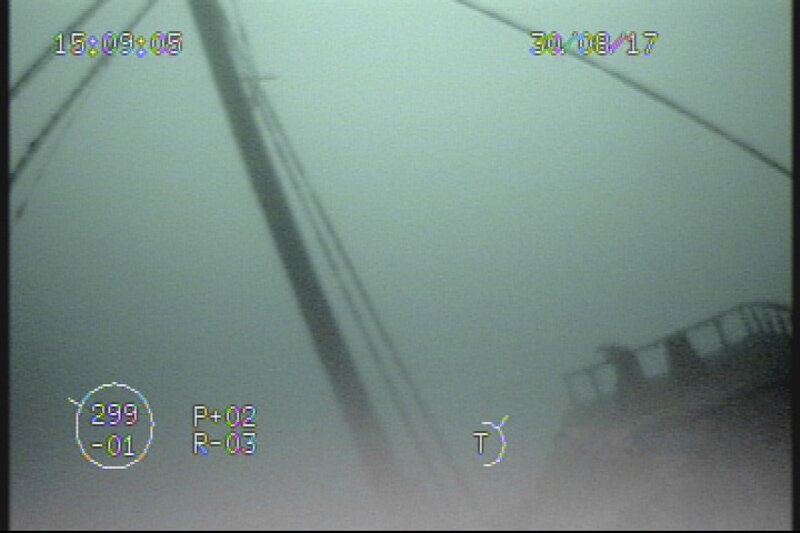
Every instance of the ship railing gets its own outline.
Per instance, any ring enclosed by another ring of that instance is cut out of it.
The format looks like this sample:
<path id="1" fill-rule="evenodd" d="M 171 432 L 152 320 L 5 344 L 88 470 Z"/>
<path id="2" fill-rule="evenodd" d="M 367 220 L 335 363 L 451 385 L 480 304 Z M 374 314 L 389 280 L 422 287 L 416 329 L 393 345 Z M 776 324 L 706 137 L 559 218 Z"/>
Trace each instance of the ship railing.
<path id="1" fill-rule="evenodd" d="M 679 335 L 684 335 L 694 351 L 701 359 L 708 360 L 725 353 L 730 347 L 746 338 L 768 335 L 790 339 L 792 335 L 792 312 L 790 306 L 768 301 L 755 301 L 743 303 L 670 333 L 653 341 L 633 349 L 645 376 L 650 381 L 668 373 L 667 354 L 667 342 Z M 574 405 L 589 405 L 614 398 L 616 391 L 616 378 L 614 367 L 608 362 L 603 361 L 583 367 L 564 375 L 568 393 Z"/>

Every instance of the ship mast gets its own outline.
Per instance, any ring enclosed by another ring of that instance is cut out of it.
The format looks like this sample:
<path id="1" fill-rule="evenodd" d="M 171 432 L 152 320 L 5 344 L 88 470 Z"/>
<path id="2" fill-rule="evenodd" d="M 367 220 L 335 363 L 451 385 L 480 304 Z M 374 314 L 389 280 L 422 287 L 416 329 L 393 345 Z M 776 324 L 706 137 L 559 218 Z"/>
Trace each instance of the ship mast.
<path id="1" fill-rule="evenodd" d="M 222 11 L 216 0 L 189 0 L 188 5 L 196 23 L 217 89 L 253 187 L 304 319 L 311 334 L 318 357 L 322 363 L 338 403 L 343 412 L 364 467 L 370 489 L 380 495 L 399 481 L 388 443 L 358 372 L 315 271 L 258 126 L 242 82 L 243 73 L 237 71 L 236 62 L 227 45 L 231 36 Z"/>

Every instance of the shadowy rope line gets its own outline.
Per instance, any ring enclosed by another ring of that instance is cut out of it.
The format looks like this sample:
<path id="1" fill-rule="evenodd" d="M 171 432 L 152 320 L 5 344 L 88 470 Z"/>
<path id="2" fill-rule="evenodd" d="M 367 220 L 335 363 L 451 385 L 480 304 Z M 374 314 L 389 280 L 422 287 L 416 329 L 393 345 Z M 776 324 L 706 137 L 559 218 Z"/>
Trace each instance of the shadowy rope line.
<path id="1" fill-rule="evenodd" d="M 757 159 L 783 174 L 789 179 L 793 181 L 793 172 L 745 141 L 735 136 L 709 120 L 704 118 L 675 101 L 659 93 L 645 85 L 607 67 L 571 49 L 564 50 L 569 56 L 582 61 L 585 65 L 597 69 L 639 92 L 681 114 L 715 134 L 720 136 Z M 507 17 L 473 3 L 468 0 L 453 0 L 453 1 L 493 19 L 507 26 L 530 35 L 531 30 Z"/>

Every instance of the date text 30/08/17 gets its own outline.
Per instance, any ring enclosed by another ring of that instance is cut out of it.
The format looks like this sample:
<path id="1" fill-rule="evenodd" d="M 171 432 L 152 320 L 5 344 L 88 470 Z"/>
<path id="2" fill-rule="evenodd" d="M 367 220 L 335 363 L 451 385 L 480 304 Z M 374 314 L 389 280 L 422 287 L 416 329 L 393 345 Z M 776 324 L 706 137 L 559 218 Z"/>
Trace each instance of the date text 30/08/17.
<path id="1" fill-rule="evenodd" d="M 577 52 L 583 56 L 594 54 L 605 56 L 614 54 L 624 43 L 628 44 L 627 56 L 651 55 L 656 42 L 659 38 L 659 33 L 655 31 L 645 31 L 641 33 L 648 41 L 642 51 L 637 48 L 637 35 L 635 31 L 621 33 L 617 39 L 612 42 L 609 33 L 604 31 L 599 31 L 595 34 L 586 31 L 579 33 L 574 30 L 565 44 L 560 33 L 553 31 L 549 33 L 541 31 L 531 31 L 530 35 L 533 40 L 533 47 L 529 48 L 529 52 L 534 56 L 538 56 L 548 53 L 552 55 L 563 56 L 577 45 Z"/>

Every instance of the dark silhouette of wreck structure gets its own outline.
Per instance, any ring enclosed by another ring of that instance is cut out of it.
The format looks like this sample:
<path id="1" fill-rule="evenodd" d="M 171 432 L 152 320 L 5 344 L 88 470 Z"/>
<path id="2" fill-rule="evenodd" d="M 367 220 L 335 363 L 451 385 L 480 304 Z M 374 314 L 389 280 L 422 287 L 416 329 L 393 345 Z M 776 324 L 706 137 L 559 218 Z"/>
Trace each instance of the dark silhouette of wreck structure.
<path id="1" fill-rule="evenodd" d="M 537 504 L 537 526 L 576 528 L 777 528 L 792 527 L 791 416 L 792 319 L 790 307 L 772 302 L 743 303 L 636 348 L 614 345 L 599 347 L 602 360 L 564 375 L 571 403 L 555 441 L 555 452 Z"/>
<path id="2" fill-rule="evenodd" d="M 769 302 L 755 302 L 742 304 L 680 329 L 654 341 L 633 349 L 618 345 L 604 346 L 598 350 L 605 355 L 605 360 L 568 373 L 564 377 L 573 407 L 567 417 L 574 423 L 587 416 L 595 417 L 599 414 L 633 410 L 643 414 L 653 414 L 667 407 L 680 396 L 690 393 L 693 399 L 709 406 L 727 396 L 744 393 L 748 390 L 777 383 L 788 383 L 791 367 L 791 310 L 786 306 Z M 649 359 L 665 360 L 666 372 L 657 370 L 647 377 L 641 366 Z M 690 339 L 694 335 L 702 337 L 703 351 Z M 579 392 L 581 382 L 589 387 L 583 387 L 583 395 Z"/>

